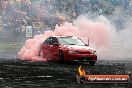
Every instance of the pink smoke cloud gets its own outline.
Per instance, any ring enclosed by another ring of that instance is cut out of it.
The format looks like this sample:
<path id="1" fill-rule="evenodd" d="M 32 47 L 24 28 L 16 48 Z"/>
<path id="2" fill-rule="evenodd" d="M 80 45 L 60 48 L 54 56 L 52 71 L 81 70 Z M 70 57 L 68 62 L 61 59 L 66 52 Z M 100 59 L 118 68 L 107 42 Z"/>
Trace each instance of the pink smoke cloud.
<path id="1" fill-rule="evenodd" d="M 92 44 L 97 47 L 99 48 L 100 47 L 104 47 L 108 45 L 110 43 L 111 37 L 109 30 L 108 25 L 103 22 L 100 22 L 88 20 L 84 19 L 85 20 L 77 20 L 78 22 L 78 24 L 74 24 L 66 22 L 67 23 L 65 23 L 61 26 L 56 25 L 55 30 L 53 31 L 47 31 L 43 34 L 39 35 L 35 35 L 33 39 L 28 39 L 25 43 L 25 44 L 18 53 L 19 58 L 22 60 L 40 61 L 46 61 L 46 59 L 38 56 L 38 51 L 39 53 L 40 46 L 44 41 L 44 40 L 50 36 L 75 36 L 80 38 L 86 42 L 87 42 L 87 41 L 89 37 L 90 43 L 91 44 Z"/>

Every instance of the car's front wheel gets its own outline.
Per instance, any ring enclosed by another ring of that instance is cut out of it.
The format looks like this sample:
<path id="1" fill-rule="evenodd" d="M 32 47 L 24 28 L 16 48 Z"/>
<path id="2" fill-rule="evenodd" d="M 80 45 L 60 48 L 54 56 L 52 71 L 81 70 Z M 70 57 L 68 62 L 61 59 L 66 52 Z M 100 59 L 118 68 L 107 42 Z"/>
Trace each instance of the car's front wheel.
<path id="1" fill-rule="evenodd" d="M 63 63 L 65 62 L 64 55 L 62 51 L 60 51 L 59 54 L 59 59 L 60 63 L 64 64 Z"/>

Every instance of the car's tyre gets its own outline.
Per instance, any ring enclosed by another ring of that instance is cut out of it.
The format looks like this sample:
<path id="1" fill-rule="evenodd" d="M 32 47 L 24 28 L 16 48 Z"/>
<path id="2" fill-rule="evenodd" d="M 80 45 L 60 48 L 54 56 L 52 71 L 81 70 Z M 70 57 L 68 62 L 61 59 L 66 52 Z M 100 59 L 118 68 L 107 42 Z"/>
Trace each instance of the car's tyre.
<path id="1" fill-rule="evenodd" d="M 59 54 L 59 60 L 62 65 L 65 61 L 64 56 L 64 55 L 62 51 L 60 51 Z"/>
<path id="2" fill-rule="evenodd" d="M 90 66 L 94 66 L 95 65 L 95 61 L 90 61 L 89 64 Z"/>

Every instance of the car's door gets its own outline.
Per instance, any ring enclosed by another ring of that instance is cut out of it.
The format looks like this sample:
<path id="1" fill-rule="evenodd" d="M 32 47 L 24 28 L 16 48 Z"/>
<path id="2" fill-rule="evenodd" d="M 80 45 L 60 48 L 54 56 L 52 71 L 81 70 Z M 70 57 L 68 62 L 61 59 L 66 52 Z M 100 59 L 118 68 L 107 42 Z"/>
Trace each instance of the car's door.
<path id="1" fill-rule="evenodd" d="M 59 47 L 58 40 L 56 37 L 52 37 L 51 41 L 50 44 L 51 42 L 49 50 L 50 56 L 50 58 L 54 59 L 52 60 L 57 60 L 58 58 L 58 51 Z"/>
<path id="2" fill-rule="evenodd" d="M 47 60 L 50 60 L 50 55 L 49 51 L 50 53 L 50 48 L 51 38 L 50 37 L 45 40 L 42 48 L 43 52 L 44 55 Z"/>

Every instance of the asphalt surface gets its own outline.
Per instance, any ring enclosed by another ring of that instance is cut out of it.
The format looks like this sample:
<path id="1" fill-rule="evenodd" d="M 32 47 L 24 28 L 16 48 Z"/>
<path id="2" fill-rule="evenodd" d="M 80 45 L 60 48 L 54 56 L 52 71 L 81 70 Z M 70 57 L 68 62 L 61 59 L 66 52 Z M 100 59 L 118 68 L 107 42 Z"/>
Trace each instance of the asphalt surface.
<path id="1" fill-rule="evenodd" d="M 3 88 L 132 88 L 132 86 L 128 84 L 78 84 L 76 81 L 76 75 L 78 71 L 78 67 L 81 65 L 86 70 L 86 74 L 127 74 L 132 72 L 132 61 L 105 61 L 101 60 L 97 62 L 95 66 L 90 66 L 87 64 L 68 63 L 63 65 L 59 63 L 55 62 L 34 62 L 15 60 L 7 60 L 3 58 L 4 59 L 0 61 L 0 87 Z"/>

